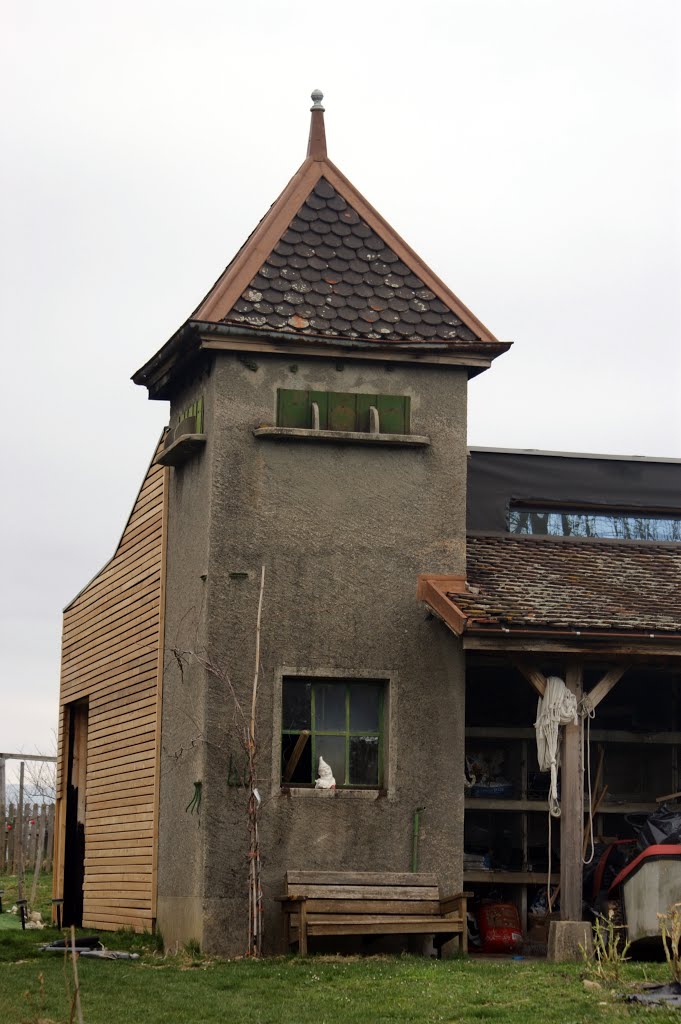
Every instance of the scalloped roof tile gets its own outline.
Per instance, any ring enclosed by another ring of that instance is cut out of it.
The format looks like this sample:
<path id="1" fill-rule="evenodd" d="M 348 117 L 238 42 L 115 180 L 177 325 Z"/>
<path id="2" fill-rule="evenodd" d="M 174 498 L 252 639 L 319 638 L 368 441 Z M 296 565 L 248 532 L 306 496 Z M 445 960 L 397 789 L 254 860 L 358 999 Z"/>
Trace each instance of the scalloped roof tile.
<path id="1" fill-rule="evenodd" d="M 427 286 L 324 177 L 320 178 L 259 270 L 221 322 L 313 335 L 381 340 L 443 340 L 469 343 L 482 340 Z"/>

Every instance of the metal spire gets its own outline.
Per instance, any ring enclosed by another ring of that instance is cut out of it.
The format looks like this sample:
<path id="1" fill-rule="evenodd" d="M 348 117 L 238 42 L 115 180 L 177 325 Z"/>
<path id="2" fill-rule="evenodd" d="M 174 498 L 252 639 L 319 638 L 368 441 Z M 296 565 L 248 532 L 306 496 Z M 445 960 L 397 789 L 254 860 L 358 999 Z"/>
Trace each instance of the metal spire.
<path id="1" fill-rule="evenodd" d="M 311 118 L 307 157 L 317 160 L 323 160 L 327 157 L 324 118 L 324 112 L 325 108 L 322 104 L 323 94 L 321 90 L 315 89 L 311 94 L 311 98 L 313 102 L 311 109 Z"/>

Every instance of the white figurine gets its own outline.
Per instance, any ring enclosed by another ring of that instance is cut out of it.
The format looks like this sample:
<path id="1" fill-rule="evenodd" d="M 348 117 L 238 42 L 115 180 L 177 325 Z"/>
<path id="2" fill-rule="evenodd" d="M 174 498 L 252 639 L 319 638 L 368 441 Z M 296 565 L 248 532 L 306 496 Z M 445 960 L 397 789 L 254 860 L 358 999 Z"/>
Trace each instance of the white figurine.
<path id="1" fill-rule="evenodd" d="M 315 783 L 315 788 L 320 789 L 334 789 L 336 786 L 336 781 L 333 775 L 331 768 L 320 755 L 318 771 L 319 775 Z"/>

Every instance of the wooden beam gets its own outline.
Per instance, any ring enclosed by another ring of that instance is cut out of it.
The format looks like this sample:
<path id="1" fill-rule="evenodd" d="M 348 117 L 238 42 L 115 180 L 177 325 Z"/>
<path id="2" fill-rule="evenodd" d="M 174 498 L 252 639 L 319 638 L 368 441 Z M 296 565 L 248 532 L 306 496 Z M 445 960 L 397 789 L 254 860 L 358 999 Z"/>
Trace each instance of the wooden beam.
<path id="1" fill-rule="evenodd" d="M 623 676 L 630 666 L 627 662 L 623 664 L 617 665 L 610 669 L 589 692 L 585 695 L 592 709 L 595 709 L 604 697 L 610 692 Z"/>
<path id="2" fill-rule="evenodd" d="M 536 691 L 540 697 L 543 697 L 546 687 L 546 677 L 537 669 L 532 665 L 522 659 L 515 658 L 511 658 L 511 662 Z"/>
<path id="3" fill-rule="evenodd" d="M 651 658 L 668 659 L 670 664 L 681 656 L 681 641 L 678 636 L 666 643 L 642 639 L 628 641 L 623 638 L 605 639 L 599 635 L 585 634 L 564 639 L 555 636 L 549 639 L 540 636 L 525 638 L 510 635 L 474 634 L 467 631 L 463 640 L 464 650 L 486 651 L 503 653 L 516 652 L 523 654 L 555 654 L 576 655 L 581 658 L 590 657 L 600 660 L 617 657 L 627 660 L 638 659 L 643 664 L 649 663 Z"/>
<path id="4" fill-rule="evenodd" d="M 450 593 L 464 592 L 466 587 L 465 575 L 444 575 L 422 574 L 418 576 L 417 593 L 417 599 L 423 601 L 458 637 L 463 634 L 467 621 L 466 617 L 448 595 Z"/>
<path id="5" fill-rule="evenodd" d="M 580 921 L 582 917 L 582 851 L 584 820 L 583 795 L 583 766 L 581 758 L 581 722 L 577 725 L 565 725 L 564 730 L 561 757 L 561 810 L 560 855 L 561 919 L 571 921 Z M 566 674 L 566 685 L 580 703 L 583 692 L 583 668 L 581 663 L 574 662 L 568 666 Z"/>
<path id="6" fill-rule="evenodd" d="M 283 782 L 288 783 L 297 766 L 304 749 L 311 734 L 309 730 L 303 730 L 299 736 L 289 760 L 285 768 L 283 776 Z"/>
<path id="7" fill-rule="evenodd" d="M 45 762 L 57 762 L 57 756 L 34 755 L 19 753 L 8 753 L 0 752 L 0 760 L 38 761 Z"/>

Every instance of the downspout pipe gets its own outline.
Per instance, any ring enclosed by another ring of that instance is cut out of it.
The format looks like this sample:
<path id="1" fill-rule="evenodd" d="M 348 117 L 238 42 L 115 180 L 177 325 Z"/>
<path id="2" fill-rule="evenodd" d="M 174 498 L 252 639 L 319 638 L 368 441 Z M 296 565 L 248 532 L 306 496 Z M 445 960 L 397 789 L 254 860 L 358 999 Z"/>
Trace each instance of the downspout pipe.
<path id="1" fill-rule="evenodd" d="M 419 850 L 420 824 L 420 814 L 425 811 L 426 807 L 417 807 L 414 812 L 413 816 L 412 837 L 412 853 L 411 872 L 418 872 Z"/>

